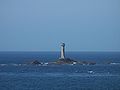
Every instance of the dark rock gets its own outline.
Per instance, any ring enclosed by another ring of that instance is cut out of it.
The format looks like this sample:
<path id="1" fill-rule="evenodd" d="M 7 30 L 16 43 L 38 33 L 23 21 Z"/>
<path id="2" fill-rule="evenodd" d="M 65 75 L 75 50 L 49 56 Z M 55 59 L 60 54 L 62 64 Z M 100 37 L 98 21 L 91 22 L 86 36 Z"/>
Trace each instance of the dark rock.
<path id="1" fill-rule="evenodd" d="M 89 62 L 89 65 L 95 65 L 97 63 L 93 62 Z"/>
<path id="2" fill-rule="evenodd" d="M 95 62 L 83 61 L 81 61 L 77 62 L 82 65 L 95 65 L 96 63 Z"/>
<path id="3" fill-rule="evenodd" d="M 66 59 L 60 59 L 56 61 L 56 64 L 73 64 L 74 62 L 78 62 L 69 58 L 64 58 Z"/>
<path id="4" fill-rule="evenodd" d="M 41 64 L 39 61 L 35 60 L 29 63 L 35 65 Z"/>

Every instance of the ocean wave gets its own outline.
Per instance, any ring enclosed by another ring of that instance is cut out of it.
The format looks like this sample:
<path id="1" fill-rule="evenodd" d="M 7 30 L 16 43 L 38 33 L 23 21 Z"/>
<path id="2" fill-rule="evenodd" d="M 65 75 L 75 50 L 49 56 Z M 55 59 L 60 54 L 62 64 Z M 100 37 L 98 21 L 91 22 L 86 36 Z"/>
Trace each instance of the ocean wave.
<path id="1" fill-rule="evenodd" d="M 84 73 L 40 73 L 36 72 L 38 73 L 32 73 L 34 72 L 31 73 L 27 72 L 29 73 L 24 72 L 26 73 L 18 73 L 6 72 L 2 72 L 4 73 L 0 73 L 0 75 L 14 76 L 27 77 L 116 77 L 114 76 L 120 77 L 120 75 L 115 74 L 101 73 L 92 74 Z"/>
<path id="2" fill-rule="evenodd" d="M 7 66 L 9 64 L 0 64 L 0 66 Z"/>
<path id="3" fill-rule="evenodd" d="M 120 65 L 120 63 L 109 63 L 112 65 Z"/>
<path id="4" fill-rule="evenodd" d="M 20 64 L 13 63 L 9 64 L 0 64 L 0 66 L 26 66 L 28 64 Z"/>

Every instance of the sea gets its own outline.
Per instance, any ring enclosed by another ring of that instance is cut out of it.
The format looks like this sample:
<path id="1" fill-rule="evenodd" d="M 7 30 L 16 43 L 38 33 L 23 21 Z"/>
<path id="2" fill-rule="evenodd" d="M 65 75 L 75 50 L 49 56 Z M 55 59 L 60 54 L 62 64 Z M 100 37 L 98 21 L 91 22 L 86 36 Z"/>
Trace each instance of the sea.
<path id="1" fill-rule="evenodd" d="M 96 64 L 94 65 L 46 65 L 28 65 L 27 63 L 31 62 L 32 61 L 37 60 L 40 62 L 45 62 L 43 63 L 52 62 L 58 60 L 60 56 L 60 52 L 0 52 L 0 90 L 120 90 L 120 52 L 66 52 L 66 57 L 79 61 L 85 61 L 96 62 Z"/>

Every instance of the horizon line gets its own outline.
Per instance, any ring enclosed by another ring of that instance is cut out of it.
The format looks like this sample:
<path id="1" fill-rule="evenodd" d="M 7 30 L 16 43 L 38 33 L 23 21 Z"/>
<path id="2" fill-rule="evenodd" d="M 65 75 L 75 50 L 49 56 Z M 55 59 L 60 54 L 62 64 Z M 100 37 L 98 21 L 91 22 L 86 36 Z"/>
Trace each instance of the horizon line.
<path id="1" fill-rule="evenodd" d="M 32 51 L 0 51 L 1 52 L 61 52 L 59 51 L 34 51 L 30 50 Z M 83 51 L 68 51 L 70 50 L 64 52 L 120 52 L 120 51 L 111 51 L 113 50 L 107 51 L 85 51 L 87 50 Z"/>

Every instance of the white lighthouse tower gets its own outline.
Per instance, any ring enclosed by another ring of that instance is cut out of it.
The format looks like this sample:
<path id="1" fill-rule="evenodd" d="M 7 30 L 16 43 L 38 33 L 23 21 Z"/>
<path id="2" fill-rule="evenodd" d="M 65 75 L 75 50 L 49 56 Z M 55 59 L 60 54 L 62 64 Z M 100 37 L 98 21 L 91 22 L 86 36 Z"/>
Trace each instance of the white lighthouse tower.
<path id="1" fill-rule="evenodd" d="M 60 59 L 65 59 L 65 43 L 61 43 L 61 55 Z"/>

